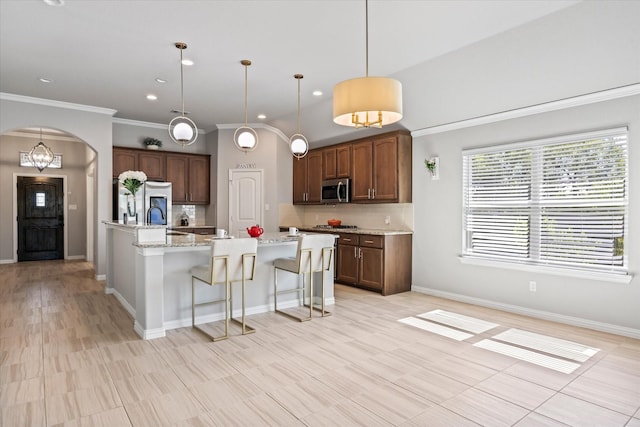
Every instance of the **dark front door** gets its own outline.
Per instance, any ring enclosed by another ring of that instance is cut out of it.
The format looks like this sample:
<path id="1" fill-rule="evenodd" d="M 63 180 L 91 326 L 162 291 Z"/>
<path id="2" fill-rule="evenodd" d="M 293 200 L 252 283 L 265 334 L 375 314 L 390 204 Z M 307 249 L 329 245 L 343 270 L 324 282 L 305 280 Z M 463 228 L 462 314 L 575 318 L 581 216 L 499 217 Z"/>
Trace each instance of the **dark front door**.
<path id="1" fill-rule="evenodd" d="M 18 177 L 17 185 L 18 225 L 18 261 L 62 259 L 64 255 L 64 242 L 63 232 L 64 220 L 63 197 L 63 178 L 33 177 Z"/>

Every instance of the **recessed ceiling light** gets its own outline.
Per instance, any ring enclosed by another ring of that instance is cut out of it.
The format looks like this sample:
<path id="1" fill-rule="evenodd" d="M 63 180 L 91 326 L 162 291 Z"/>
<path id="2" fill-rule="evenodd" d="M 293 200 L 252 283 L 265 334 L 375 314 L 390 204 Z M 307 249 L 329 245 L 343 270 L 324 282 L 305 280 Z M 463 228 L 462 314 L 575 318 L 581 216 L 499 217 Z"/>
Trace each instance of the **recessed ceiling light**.
<path id="1" fill-rule="evenodd" d="M 64 4 L 64 0 L 43 0 L 45 4 L 46 4 L 50 6 L 63 6 Z"/>
<path id="2" fill-rule="evenodd" d="M 315 96 L 322 96 L 323 94 L 323 92 L 319 90 L 316 90 L 311 93 Z"/>
<path id="3" fill-rule="evenodd" d="M 194 62 L 192 60 L 188 59 L 183 59 L 182 62 L 182 64 L 186 66 L 190 66 L 194 65 Z"/>
<path id="4" fill-rule="evenodd" d="M 266 119 L 266 115 L 264 114 L 260 114 L 256 117 L 259 119 Z"/>
<path id="5" fill-rule="evenodd" d="M 148 100 L 152 100 L 153 101 L 157 100 L 157 96 L 153 94 L 147 94 L 146 97 Z"/>
<path id="6" fill-rule="evenodd" d="M 51 83 L 52 81 L 53 80 L 46 78 L 42 77 L 37 79 L 39 80 L 39 81 L 43 83 Z"/>
<path id="7" fill-rule="evenodd" d="M 158 77 L 159 78 L 157 78 L 154 80 L 158 83 L 162 83 L 161 84 L 167 83 L 167 80 L 163 79 Z"/>

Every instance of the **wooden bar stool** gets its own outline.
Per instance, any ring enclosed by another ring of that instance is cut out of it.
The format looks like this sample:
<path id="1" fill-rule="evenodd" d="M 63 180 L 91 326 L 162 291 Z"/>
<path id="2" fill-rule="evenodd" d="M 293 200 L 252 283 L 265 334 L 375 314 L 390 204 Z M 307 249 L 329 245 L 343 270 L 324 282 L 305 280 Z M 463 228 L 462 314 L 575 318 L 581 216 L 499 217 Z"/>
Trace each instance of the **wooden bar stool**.
<path id="1" fill-rule="evenodd" d="M 330 271 L 333 260 L 333 253 L 335 236 L 328 234 L 317 234 L 315 235 L 304 235 L 299 237 L 296 257 L 286 258 L 279 258 L 274 261 L 274 311 L 296 320 L 303 321 L 311 320 L 314 309 L 321 311 L 323 317 L 327 316 L 332 314 L 325 310 L 325 272 Z M 278 309 L 278 295 L 286 293 L 297 293 L 302 295 L 301 305 L 309 308 L 309 315 L 304 317 L 298 316 Z M 303 278 L 302 285 L 292 289 L 278 290 L 278 270 L 282 270 L 298 275 L 302 274 Z M 313 280 L 313 274 L 316 272 L 322 272 L 321 308 L 319 309 L 314 307 Z M 307 272 L 310 276 L 309 285 L 309 304 L 305 304 L 305 297 L 306 281 L 305 279 Z"/>
<path id="2" fill-rule="evenodd" d="M 257 238 L 242 238 L 240 239 L 213 239 L 211 245 L 211 261 L 209 265 L 196 266 L 191 269 L 192 279 L 192 327 L 202 332 L 214 341 L 225 339 L 229 337 L 229 321 L 231 320 L 241 325 L 243 335 L 255 332 L 255 329 L 247 325 L 245 321 L 245 280 L 253 280 L 255 275 L 257 244 Z M 200 306 L 225 303 L 225 335 L 216 337 L 195 324 L 195 308 Z M 195 290 L 196 280 L 211 286 L 218 285 L 224 285 L 224 299 L 195 302 Z M 232 309 L 232 283 L 242 281 L 242 317 L 241 321 L 233 318 Z"/>

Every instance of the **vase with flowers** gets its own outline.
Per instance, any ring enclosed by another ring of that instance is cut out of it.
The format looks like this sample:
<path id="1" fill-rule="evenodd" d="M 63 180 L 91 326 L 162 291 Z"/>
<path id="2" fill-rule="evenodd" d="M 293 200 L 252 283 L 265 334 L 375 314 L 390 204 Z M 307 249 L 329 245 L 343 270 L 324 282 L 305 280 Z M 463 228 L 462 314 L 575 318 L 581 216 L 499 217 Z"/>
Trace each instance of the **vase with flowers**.
<path id="1" fill-rule="evenodd" d="M 127 197 L 127 213 L 130 218 L 135 218 L 135 222 L 137 223 L 137 215 L 136 194 L 147 179 L 147 177 L 145 173 L 141 171 L 133 171 L 129 170 L 120 174 L 118 179 L 121 184 L 130 193 L 124 193 Z M 132 201 L 129 198 L 131 195 Z"/>

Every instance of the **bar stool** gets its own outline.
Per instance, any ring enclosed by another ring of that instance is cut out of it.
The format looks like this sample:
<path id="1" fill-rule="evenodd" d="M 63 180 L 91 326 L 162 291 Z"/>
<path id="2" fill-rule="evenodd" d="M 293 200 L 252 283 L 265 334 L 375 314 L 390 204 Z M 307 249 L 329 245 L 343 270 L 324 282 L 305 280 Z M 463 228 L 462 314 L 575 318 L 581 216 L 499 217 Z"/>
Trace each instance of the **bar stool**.
<path id="1" fill-rule="evenodd" d="M 274 311 L 296 320 L 303 321 L 311 320 L 314 309 L 321 311 L 323 317 L 330 315 L 325 309 L 325 272 L 330 271 L 333 260 L 334 242 L 335 236 L 328 234 L 318 234 L 314 235 L 304 235 L 299 237 L 296 257 L 284 258 L 279 258 L 274 261 Z M 302 306 L 309 307 L 309 315 L 305 317 L 301 317 L 278 309 L 278 295 L 286 293 L 295 293 L 302 294 Z M 298 275 L 302 274 L 303 278 L 302 287 L 298 286 L 292 289 L 278 290 L 278 270 L 282 270 Z M 314 297 L 313 290 L 313 273 L 322 271 L 321 309 L 315 308 L 313 301 Z M 305 304 L 305 279 L 307 272 L 310 276 L 309 285 L 309 305 Z"/>
<path id="2" fill-rule="evenodd" d="M 247 325 L 245 321 L 245 280 L 253 280 L 255 275 L 257 244 L 257 238 L 240 238 L 238 239 L 226 239 L 212 240 L 211 247 L 211 261 L 209 265 L 196 266 L 191 269 L 192 279 L 192 327 L 202 332 L 214 341 L 225 339 L 229 337 L 229 321 L 231 320 L 242 325 L 242 335 L 255 332 L 255 329 Z M 225 303 L 225 335 L 216 337 L 206 331 L 195 324 L 195 307 L 214 304 Z M 197 280 L 210 286 L 219 285 L 224 285 L 224 299 L 195 302 L 195 286 Z M 232 283 L 242 281 L 242 317 L 241 322 L 233 318 L 232 308 Z"/>

